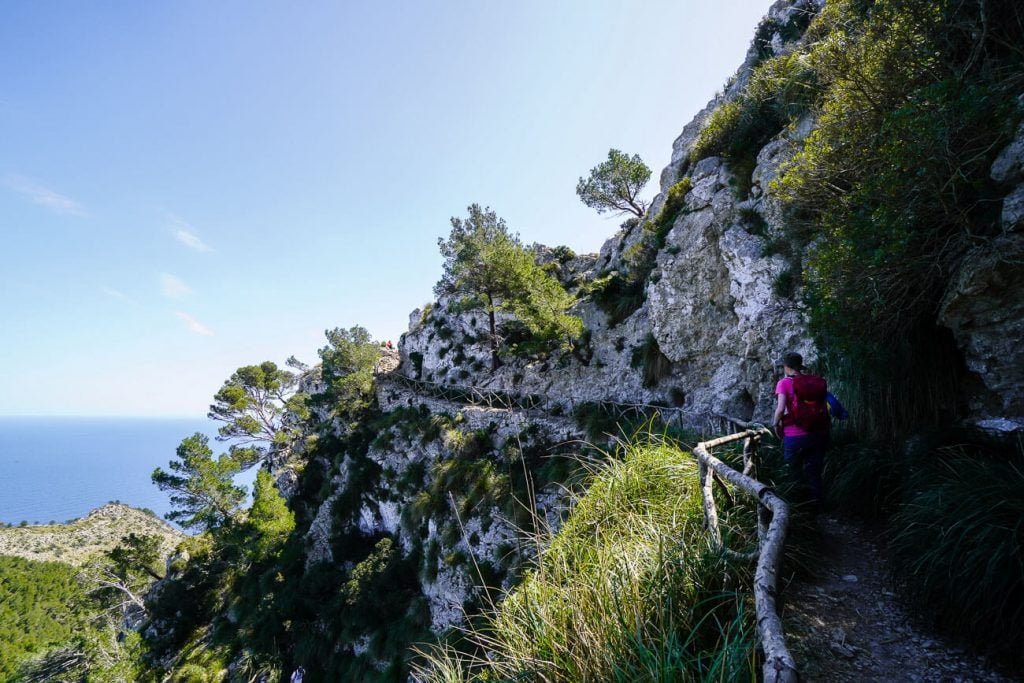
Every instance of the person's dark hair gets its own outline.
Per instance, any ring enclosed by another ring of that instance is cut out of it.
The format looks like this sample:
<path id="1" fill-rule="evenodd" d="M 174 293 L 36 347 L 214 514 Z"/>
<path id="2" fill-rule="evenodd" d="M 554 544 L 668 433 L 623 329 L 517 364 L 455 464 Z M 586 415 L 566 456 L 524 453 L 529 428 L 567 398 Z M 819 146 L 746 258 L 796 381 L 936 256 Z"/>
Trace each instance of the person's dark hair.
<path id="1" fill-rule="evenodd" d="M 801 354 L 794 352 L 789 352 L 784 355 L 783 360 L 785 366 L 795 370 L 803 370 L 804 368 Z"/>

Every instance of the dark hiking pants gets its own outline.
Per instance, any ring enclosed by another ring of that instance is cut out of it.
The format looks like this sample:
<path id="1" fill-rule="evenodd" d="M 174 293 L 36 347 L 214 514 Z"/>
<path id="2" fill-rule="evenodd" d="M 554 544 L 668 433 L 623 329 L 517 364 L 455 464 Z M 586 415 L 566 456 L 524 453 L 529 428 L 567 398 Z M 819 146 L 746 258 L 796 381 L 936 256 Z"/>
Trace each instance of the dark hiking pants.
<path id="1" fill-rule="evenodd" d="M 788 436 L 783 439 L 783 451 L 784 459 L 796 479 L 804 483 L 810 490 L 812 501 L 816 503 L 823 502 L 822 476 L 825 453 L 829 445 L 829 436 L 827 432 L 796 436 Z"/>

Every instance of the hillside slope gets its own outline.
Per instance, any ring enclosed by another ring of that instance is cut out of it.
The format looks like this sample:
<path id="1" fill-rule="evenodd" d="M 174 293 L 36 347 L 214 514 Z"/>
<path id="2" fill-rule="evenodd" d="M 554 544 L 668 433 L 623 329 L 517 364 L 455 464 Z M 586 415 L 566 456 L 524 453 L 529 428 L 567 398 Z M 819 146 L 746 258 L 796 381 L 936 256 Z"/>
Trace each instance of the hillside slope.
<path id="1" fill-rule="evenodd" d="M 77 566 L 82 564 L 91 557 L 110 550 L 119 544 L 122 538 L 130 533 L 155 536 L 161 539 L 160 553 L 168 557 L 185 535 L 151 513 L 124 504 L 110 503 L 94 510 L 84 517 L 64 524 L 50 525 L 32 525 L 0 529 L 0 555 L 14 556 L 37 561 L 58 561 Z"/>

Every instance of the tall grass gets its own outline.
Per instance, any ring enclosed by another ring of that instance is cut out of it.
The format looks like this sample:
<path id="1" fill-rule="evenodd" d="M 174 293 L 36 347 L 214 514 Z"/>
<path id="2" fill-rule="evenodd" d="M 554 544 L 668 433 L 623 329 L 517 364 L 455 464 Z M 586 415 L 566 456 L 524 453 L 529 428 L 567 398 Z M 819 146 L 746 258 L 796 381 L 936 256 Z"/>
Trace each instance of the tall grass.
<path id="1" fill-rule="evenodd" d="M 870 442 L 849 442 L 833 448 L 826 459 L 826 495 L 843 511 L 885 527 L 884 537 L 891 567 L 903 596 L 946 632 L 978 646 L 979 650 L 1019 667 L 1024 666 L 1024 444 L 1019 440 L 998 439 L 977 430 L 950 428 L 919 433 L 898 448 Z"/>
<path id="2" fill-rule="evenodd" d="M 844 348 L 830 345 L 824 354 L 822 371 L 829 381 L 831 390 L 841 399 L 850 412 L 849 429 L 872 440 L 893 441 L 926 426 L 950 424 L 956 421 L 962 411 L 959 405 L 964 375 L 963 363 L 955 341 L 948 330 L 927 325 L 901 340 L 886 339 L 880 343 L 864 338 L 857 345 Z"/>
<path id="3" fill-rule="evenodd" d="M 614 459 L 593 474 L 589 486 L 558 533 L 537 539 L 542 551 L 523 581 L 478 626 L 466 632 L 466 647 L 427 650 L 414 675 L 420 681 L 530 680 L 535 681 L 610 681 L 747 680 L 756 677 L 754 619 L 744 587 L 749 583 L 749 567 L 732 567 L 712 548 L 702 526 L 702 511 L 694 458 L 667 443 L 627 445 L 622 459 Z"/>
<path id="4" fill-rule="evenodd" d="M 1018 441 L 1015 453 L 983 444 L 960 444 L 937 449 L 923 468 L 912 475 L 903 503 L 891 521 L 891 540 L 889 545 L 896 574 L 904 593 L 941 626 L 965 637 L 989 653 L 1004 657 L 1018 667 L 1024 664 L 1024 446 Z"/>

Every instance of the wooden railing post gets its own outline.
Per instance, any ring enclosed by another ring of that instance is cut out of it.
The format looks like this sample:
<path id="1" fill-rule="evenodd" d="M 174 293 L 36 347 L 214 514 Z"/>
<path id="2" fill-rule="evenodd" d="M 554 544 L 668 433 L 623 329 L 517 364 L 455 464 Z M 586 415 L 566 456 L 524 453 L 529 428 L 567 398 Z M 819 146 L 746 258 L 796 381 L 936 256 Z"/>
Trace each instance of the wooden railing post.
<path id="1" fill-rule="evenodd" d="M 758 632 L 765 657 L 763 680 L 767 683 L 796 683 L 798 676 L 795 663 L 786 645 L 781 621 L 776 606 L 779 570 L 788 522 L 788 506 L 769 487 L 753 478 L 750 473 L 756 469 L 757 454 L 762 436 L 768 431 L 758 425 L 750 425 L 746 431 L 698 443 L 693 452 L 698 460 L 698 473 L 705 510 L 705 521 L 713 543 L 728 557 L 739 559 L 758 558 L 754 581 L 754 593 Z M 744 555 L 723 547 L 713 495 L 713 484 L 717 475 L 756 498 L 758 507 L 758 538 L 759 552 Z M 744 440 L 743 459 L 743 473 L 733 469 L 710 453 L 711 448 L 740 440 Z"/>
<path id="2" fill-rule="evenodd" d="M 711 535 L 713 541 L 718 548 L 722 548 L 722 539 L 718 521 L 717 511 L 714 499 L 713 490 L 714 479 L 713 472 L 709 470 L 708 466 L 704 464 L 699 464 L 699 474 L 704 512 L 705 527 Z"/>

